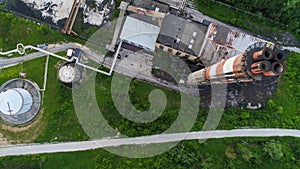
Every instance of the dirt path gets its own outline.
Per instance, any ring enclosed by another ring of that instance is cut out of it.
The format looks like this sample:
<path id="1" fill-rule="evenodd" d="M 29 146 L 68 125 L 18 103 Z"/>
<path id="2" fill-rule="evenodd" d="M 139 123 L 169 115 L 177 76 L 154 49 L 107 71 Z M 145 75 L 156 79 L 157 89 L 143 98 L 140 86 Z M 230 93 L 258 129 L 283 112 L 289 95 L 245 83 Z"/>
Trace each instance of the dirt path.
<path id="1" fill-rule="evenodd" d="M 40 112 L 36 118 L 33 122 L 27 125 L 21 127 L 11 126 L 7 124 L 2 123 L 0 133 L 0 145 L 3 145 L 5 142 L 2 143 L 1 138 L 5 139 L 7 143 L 26 143 L 31 142 L 36 139 L 43 130 L 45 128 L 46 124 L 42 122 L 42 118 L 44 113 L 43 109 L 41 109 Z M 2 138 L 1 135 L 1 131 L 2 133 Z"/>
<path id="2" fill-rule="evenodd" d="M 4 137 L 4 136 L 1 132 L 0 134 L 0 145 L 5 145 L 9 144 L 8 139 Z"/>

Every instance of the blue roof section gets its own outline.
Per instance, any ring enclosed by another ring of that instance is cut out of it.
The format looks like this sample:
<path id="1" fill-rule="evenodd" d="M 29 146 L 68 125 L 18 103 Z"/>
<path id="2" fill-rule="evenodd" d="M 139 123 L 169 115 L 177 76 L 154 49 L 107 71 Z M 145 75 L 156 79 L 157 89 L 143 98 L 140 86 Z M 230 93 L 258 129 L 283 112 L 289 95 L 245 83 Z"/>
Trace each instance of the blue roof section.
<path id="1" fill-rule="evenodd" d="M 78 58 L 79 60 L 81 56 L 81 49 L 77 48 L 76 48 L 74 53 L 74 57 Z"/>

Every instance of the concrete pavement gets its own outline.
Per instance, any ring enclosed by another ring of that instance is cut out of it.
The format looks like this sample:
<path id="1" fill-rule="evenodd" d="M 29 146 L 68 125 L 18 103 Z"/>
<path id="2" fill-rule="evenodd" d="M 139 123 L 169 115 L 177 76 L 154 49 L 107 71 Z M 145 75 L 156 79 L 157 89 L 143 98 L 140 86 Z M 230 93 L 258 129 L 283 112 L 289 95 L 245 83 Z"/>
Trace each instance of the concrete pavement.
<path id="1" fill-rule="evenodd" d="M 31 60 L 45 56 L 49 55 L 43 52 L 35 52 L 37 53 L 32 53 L 21 57 L 17 57 L 5 59 L 0 59 L 0 68 L 6 68 L 12 66 L 13 66 L 22 62 L 28 61 Z M 47 50 L 48 52 L 55 53 L 63 51 L 65 51 L 70 48 L 76 48 L 81 47 L 81 45 L 77 43 L 65 43 L 63 44 L 56 45 L 50 46 Z M 0 53 L 0 55 L 6 55 L 7 52 L 3 53 Z M 13 53 L 15 53 L 18 51 L 16 50 L 12 50 Z"/>
<path id="2" fill-rule="evenodd" d="M 295 137 L 300 138 L 300 130 L 288 129 L 271 129 L 246 129 L 226 130 L 204 131 L 193 132 L 185 133 L 163 134 L 131 138 L 107 138 L 99 140 L 77 142 L 59 143 L 46 143 L 42 144 L 20 145 L 11 145 L 0 148 L 0 157 L 8 156 L 12 156 L 34 154 L 52 153 L 65 152 L 69 152 L 89 150 L 107 147 L 115 147 L 125 145 L 141 145 L 154 144 L 174 142 L 185 140 L 210 139 L 238 137 Z"/>

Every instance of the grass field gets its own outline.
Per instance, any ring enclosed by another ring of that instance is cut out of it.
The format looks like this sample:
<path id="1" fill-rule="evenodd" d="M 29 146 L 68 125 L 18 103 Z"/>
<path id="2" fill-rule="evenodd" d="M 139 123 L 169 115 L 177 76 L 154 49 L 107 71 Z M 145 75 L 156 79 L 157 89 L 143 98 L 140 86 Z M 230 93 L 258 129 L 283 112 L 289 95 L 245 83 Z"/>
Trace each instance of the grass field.
<path id="1" fill-rule="evenodd" d="M 82 42 L 76 38 L 72 38 L 61 34 L 58 31 L 49 29 L 47 26 L 39 25 L 36 24 L 31 21 L 20 18 L 18 18 L 9 13 L 1 12 L 0 13 L 0 50 L 5 51 L 13 49 L 15 49 L 17 44 L 20 43 L 24 43 L 24 45 L 34 45 L 46 43 L 54 43 L 71 41 L 75 41 Z"/>
<path id="2" fill-rule="evenodd" d="M 283 24 L 281 24 L 270 19 L 265 18 L 259 15 L 260 14 L 254 15 L 252 15 L 239 11 L 233 9 L 225 6 L 223 6 L 217 3 L 212 0 L 194 0 L 196 6 L 198 10 L 207 15 L 223 22 L 226 23 L 242 28 L 248 31 L 269 37 L 273 37 L 275 33 L 276 34 L 281 33 L 279 32 L 283 30 L 286 31 L 290 31 L 288 27 Z M 290 32 L 297 38 L 300 39 L 299 31 L 298 33 L 294 32 Z"/>
<path id="3" fill-rule="evenodd" d="M 232 139 L 210 140 L 201 145 L 195 141 L 186 141 L 162 155 L 151 158 L 139 159 L 133 159 L 123 158 L 112 154 L 101 149 L 97 150 L 80 152 L 43 155 L 25 156 L 16 158 L 10 157 L 0 158 L 0 168 L 7 168 L 77 168 L 169 168 L 230 168 L 234 167 L 243 168 L 273 168 L 277 166 L 281 168 L 297 168 L 300 163 L 299 159 L 300 153 L 300 144 L 299 139 L 291 138 L 238 138 Z M 230 109 L 225 111 L 219 127 L 229 129 L 239 126 L 279 127 L 288 128 L 299 128 L 299 109 L 297 106 L 299 103 L 299 93 L 289 89 L 299 87 L 299 79 L 297 73 L 299 68 L 293 66 L 299 64 L 299 54 L 293 53 L 290 57 L 287 64 L 289 67 L 284 75 L 279 82 L 276 94 L 266 109 L 257 111 L 234 109 Z M 38 142 L 48 142 L 57 136 L 57 141 L 86 140 L 88 138 L 84 133 L 80 126 L 75 113 L 72 107 L 71 94 L 71 90 L 62 85 L 56 78 L 56 68 L 58 64 L 58 59 L 51 58 L 50 62 L 48 82 L 50 82 L 45 94 L 44 107 L 44 112 L 40 122 L 41 126 L 39 132 L 42 132 L 35 141 Z M 180 99 L 180 94 L 165 89 L 161 89 L 166 93 L 169 102 L 165 114 L 164 120 L 171 120 L 168 122 L 158 120 L 150 125 L 141 125 L 128 121 L 121 117 L 115 109 L 112 101 L 110 97 L 110 87 L 111 78 L 99 74 L 96 78 L 96 86 L 97 100 L 104 116 L 111 126 L 118 128 L 122 133 L 130 136 L 139 135 L 152 134 L 165 129 L 176 117 L 176 112 Z M 130 94 L 132 102 L 141 111 L 149 108 L 148 98 L 147 96 L 151 90 L 160 88 L 147 83 L 136 81 L 132 81 Z M 268 154 L 263 149 L 271 140 L 277 140 L 284 155 L 280 160 L 272 160 Z M 200 130 L 207 114 L 207 110 L 198 114 L 198 120 L 193 130 Z M 38 61 L 25 63 L 29 65 L 41 65 L 36 62 L 44 63 L 44 59 L 39 59 Z M 16 68 L 3 70 L 9 72 L 18 72 L 20 68 L 18 65 Z M 250 114 L 247 118 L 243 118 L 239 115 L 246 112 Z M 18 139 L 28 139 L 28 135 L 22 136 L 18 134 Z M 29 130 L 23 133 L 33 133 Z"/>
<path id="4" fill-rule="evenodd" d="M 20 72 L 24 72 L 27 73 L 27 78 L 31 80 L 36 82 L 39 86 L 40 87 L 42 87 L 43 82 L 43 78 L 45 66 L 46 59 L 44 57 L 42 58 L 36 59 L 28 62 L 24 62 L 12 68 L 4 69 L 0 72 L 0 84 L 2 84 L 12 78 L 19 78 L 19 74 Z"/>
<path id="5" fill-rule="evenodd" d="M 44 142 L 48 142 L 57 136 L 57 141 L 74 140 L 78 140 L 87 139 L 79 124 L 75 113 L 74 112 L 71 101 L 71 90 L 67 88 L 61 83 L 57 79 L 57 69 L 58 59 L 50 57 L 49 61 L 49 65 L 48 82 L 46 90 L 44 94 L 44 100 L 42 110 L 34 123 L 28 126 L 20 127 L 11 127 L 5 125 L 1 127 L 1 132 L 13 142 L 31 142 L 35 141 Z M 44 75 L 45 57 L 23 63 L 11 68 L 4 69 L 0 74 L 0 80 L 1 84 L 10 79 L 19 77 L 19 72 L 27 72 L 27 78 L 35 82 L 42 88 Z M 3 124 L 2 120 L 0 124 Z"/>
<path id="6" fill-rule="evenodd" d="M 37 83 L 41 89 L 43 85 L 43 78 L 45 66 L 45 58 L 40 58 L 31 61 L 25 62 L 11 68 L 3 69 L 0 73 L 0 84 L 2 84 L 7 81 L 14 78 L 19 78 L 19 74 L 20 72 L 24 72 L 27 74 L 27 78 L 32 81 Z M 22 132 L 24 128 L 11 127 L 3 124 L 2 119 L 0 122 L 1 127 L 0 130 L 1 134 L 2 133 L 7 137 L 13 142 L 32 142 L 37 136 L 43 132 L 44 124 L 45 123 L 33 123 L 29 129 L 24 132 Z M 38 116 L 36 121 L 40 121 L 40 116 Z"/>
<path id="7" fill-rule="evenodd" d="M 161 168 L 174 168 L 178 169 L 185 168 L 229 169 L 234 168 L 246 169 L 250 168 L 265 169 L 283 168 L 288 169 L 294 169 L 299 168 L 300 160 L 299 162 L 300 148 L 299 139 L 291 138 L 285 137 L 287 138 L 240 138 L 216 140 L 216 139 L 209 140 L 202 144 L 199 144 L 198 141 L 185 141 L 179 144 L 167 152 L 157 156 L 148 158 L 144 158 L 130 159 L 112 154 L 102 149 L 81 152 L 48 154 L 38 155 L 21 156 L 17 158 L 11 157 L 0 158 L 0 167 L 4 169 L 17 168 L 62 168 L 67 169 L 90 168 L 120 169 L 127 168 L 144 168 L 148 169 Z M 273 160 L 264 149 L 271 140 L 276 140 L 279 144 L 284 155 L 280 160 Z"/>

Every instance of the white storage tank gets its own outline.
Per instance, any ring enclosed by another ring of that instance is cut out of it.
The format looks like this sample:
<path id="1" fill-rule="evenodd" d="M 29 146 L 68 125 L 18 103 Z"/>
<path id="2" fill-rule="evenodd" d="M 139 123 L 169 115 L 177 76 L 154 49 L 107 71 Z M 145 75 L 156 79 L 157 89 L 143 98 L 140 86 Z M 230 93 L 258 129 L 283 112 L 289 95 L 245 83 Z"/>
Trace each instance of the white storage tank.
<path id="1" fill-rule="evenodd" d="M 11 116 L 14 115 L 21 114 L 25 113 L 30 110 L 30 109 L 33 104 L 33 100 L 31 95 L 28 91 L 21 88 L 13 88 L 15 89 L 11 89 L 4 91 L 3 90 L 0 94 L 0 110 L 3 114 Z"/>

